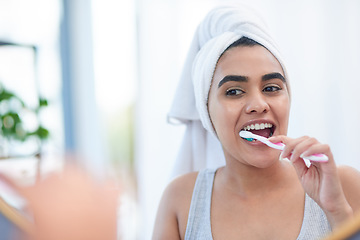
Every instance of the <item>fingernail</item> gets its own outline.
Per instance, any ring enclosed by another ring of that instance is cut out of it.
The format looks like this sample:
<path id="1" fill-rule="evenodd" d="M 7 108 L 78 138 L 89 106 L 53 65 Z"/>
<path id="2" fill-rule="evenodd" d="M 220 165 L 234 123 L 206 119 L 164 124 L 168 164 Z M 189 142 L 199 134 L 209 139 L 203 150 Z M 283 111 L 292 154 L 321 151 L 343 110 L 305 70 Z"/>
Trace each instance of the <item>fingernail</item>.
<path id="1" fill-rule="evenodd" d="M 282 161 L 289 161 L 289 159 L 287 158 L 283 158 L 283 154 L 281 153 L 279 157 L 279 160 Z"/>
<path id="2" fill-rule="evenodd" d="M 291 154 L 290 157 L 289 161 L 292 162 L 296 161 L 295 160 L 293 156 L 293 154 Z"/>

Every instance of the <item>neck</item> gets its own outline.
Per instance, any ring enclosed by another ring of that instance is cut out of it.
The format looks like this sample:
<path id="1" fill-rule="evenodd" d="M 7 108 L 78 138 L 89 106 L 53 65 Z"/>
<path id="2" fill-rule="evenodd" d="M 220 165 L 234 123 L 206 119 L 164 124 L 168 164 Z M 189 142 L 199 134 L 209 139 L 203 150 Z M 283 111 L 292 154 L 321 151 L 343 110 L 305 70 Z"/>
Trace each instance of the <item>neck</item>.
<path id="1" fill-rule="evenodd" d="M 294 171 L 290 164 L 286 162 L 282 161 L 278 161 L 269 167 L 265 168 L 258 168 L 253 166 L 245 165 L 236 161 L 229 163 L 223 168 L 218 172 L 219 180 L 223 182 L 223 186 L 225 186 L 231 191 L 238 195 L 246 197 L 254 196 L 263 196 L 266 194 L 271 193 L 275 190 L 283 189 L 288 185 L 289 181 L 289 177 L 295 176 L 292 171 Z"/>

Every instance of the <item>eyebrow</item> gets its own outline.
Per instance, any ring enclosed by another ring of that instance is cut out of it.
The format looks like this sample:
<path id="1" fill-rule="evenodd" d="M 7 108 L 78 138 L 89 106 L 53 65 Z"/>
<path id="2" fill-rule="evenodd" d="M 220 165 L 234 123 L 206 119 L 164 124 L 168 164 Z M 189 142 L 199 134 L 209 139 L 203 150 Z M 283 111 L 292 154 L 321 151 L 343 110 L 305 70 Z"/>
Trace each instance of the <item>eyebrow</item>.
<path id="1" fill-rule="evenodd" d="M 227 82 L 231 81 L 240 82 L 248 82 L 248 77 L 240 75 L 227 75 L 219 82 L 218 87 L 219 88 L 224 84 Z M 262 76 L 262 81 L 266 81 L 274 79 L 279 79 L 283 82 L 285 83 L 286 81 L 285 77 L 281 74 L 277 72 L 272 73 L 266 74 Z"/>
<path id="2" fill-rule="evenodd" d="M 227 82 L 231 81 L 240 82 L 248 82 L 248 78 L 244 76 L 240 75 L 228 75 L 226 76 L 219 82 L 218 87 L 219 88 L 224 84 Z"/>
<path id="3" fill-rule="evenodd" d="M 277 72 L 275 72 L 273 73 L 266 74 L 262 77 L 262 81 L 267 81 L 273 79 L 279 79 L 283 82 L 285 83 L 286 81 L 285 77 L 281 74 Z"/>

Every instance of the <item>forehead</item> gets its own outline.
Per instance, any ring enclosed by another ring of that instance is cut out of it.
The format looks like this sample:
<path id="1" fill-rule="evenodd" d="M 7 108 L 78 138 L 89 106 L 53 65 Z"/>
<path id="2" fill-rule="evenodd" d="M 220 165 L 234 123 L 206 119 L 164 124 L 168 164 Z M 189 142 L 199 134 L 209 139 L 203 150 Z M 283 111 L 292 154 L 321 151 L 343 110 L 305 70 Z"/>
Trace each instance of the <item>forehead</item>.
<path id="1" fill-rule="evenodd" d="M 280 64 L 274 56 L 265 48 L 259 45 L 254 46 L 244 46 L 234 47 L 227 50 L 220 58 L 217 64 L 214 72 L 213 83 L 218 83 L 224 76 L 231 75 L 238 75 L 245 76 L 250 78 L 256 78 L 264 75 L 270 73 L 278 72 L 284 75 L 283 69 Z"/>

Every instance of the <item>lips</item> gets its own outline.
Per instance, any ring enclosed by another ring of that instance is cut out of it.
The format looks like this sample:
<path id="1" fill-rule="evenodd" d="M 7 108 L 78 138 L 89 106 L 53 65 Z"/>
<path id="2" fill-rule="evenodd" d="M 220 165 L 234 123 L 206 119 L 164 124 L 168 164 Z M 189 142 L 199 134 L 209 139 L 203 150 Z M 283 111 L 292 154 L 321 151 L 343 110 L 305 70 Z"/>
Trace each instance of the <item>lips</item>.
<path id="1" fill-rule="evenodd" d="M 271 137 L 274 133 L 276 126 L 271 122 L 266 121 L 262 121 L 260 122 L 254 122 L 246 124 L 242 129 L 242 130 L 249 131 L 257 135 L 263 136 L 263 137 L 267 138 Z"/>

